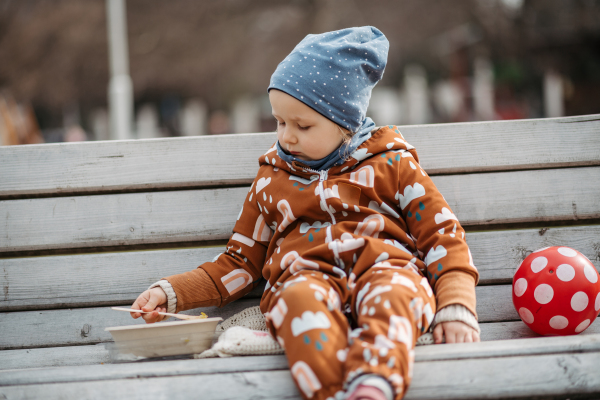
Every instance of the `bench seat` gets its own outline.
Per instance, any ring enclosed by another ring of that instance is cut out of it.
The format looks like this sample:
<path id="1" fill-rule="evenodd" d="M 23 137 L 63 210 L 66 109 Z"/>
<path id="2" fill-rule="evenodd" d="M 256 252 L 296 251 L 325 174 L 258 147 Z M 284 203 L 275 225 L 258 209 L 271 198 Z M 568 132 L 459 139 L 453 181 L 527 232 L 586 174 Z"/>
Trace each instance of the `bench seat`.
<path id="1" fill-rule="evenodd" d="M 182 359 L 112 364 L 104 344 L 112 339 L 104 327 L 144 323 L 110 310 L 108 306 L 128 306 L 149 285 L 164 276 L 187 271 L 221 253 L 258 166 L 256 159 L 277 140 L 274 133 L 235 135 L 0 147 L 0 334 L 0 398 L 188 398 L 202 392 L 206 398 L 300 399 L 283 356 L 241 357 L 230 359 Z M 547 119 L 411 126 L 399 127 L 407 141 L 417 148 L 423 168 L 428 172 L 467 231 L 467 239 L 480 274 L 477 309 L 482 329 L 482 343 L 418 347 L 414 378 L 406 399 L 600 398 L 600 375 L 594 372 L 600 357 L 600 325 L 597 321 L 579 336 L 540 338 L 522 323 L 511 302 L 511 277 L 524 258 L 538 248 L 557 245 L 571 246 L 584 254 L 598 267 L 600 256 L 600 115 Z M 204 308 L 185 312 L 226 318 L 259 302 L 261 286 L 242 299 L 223 308 Z"/>

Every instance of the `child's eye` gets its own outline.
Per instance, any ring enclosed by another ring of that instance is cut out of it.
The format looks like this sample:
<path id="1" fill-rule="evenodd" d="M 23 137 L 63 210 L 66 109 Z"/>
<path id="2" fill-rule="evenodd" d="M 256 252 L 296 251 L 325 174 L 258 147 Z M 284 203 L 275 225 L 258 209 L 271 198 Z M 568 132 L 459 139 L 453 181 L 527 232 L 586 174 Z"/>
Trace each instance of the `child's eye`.
<path id="1" fill-rule="evenodd" d="M 305 127 L 298 125 L 298 128 L 301 130 L 307 130 L 310 128 L 307 126 Z"/>
<path id="2" fill-rule="evenodd" d="M 282 126 L 286 124 L 283 122 L 277 121 L 277 125 L 280 126 Z"/>

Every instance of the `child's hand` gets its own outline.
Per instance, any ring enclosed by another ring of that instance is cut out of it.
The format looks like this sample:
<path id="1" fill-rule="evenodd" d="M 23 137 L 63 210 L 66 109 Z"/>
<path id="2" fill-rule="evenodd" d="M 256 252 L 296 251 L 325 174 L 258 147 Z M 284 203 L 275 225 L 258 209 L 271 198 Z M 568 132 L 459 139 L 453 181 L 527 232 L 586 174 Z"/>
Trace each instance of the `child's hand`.
<path id="1" fill-rule="evenodd" d="M 434 329 L 433 333 L 434 343 L 437 344 L 443 343 L 441 342 L 444 335 L 447 343 L 455 343 L 478 342 L 480 341 L 479 333 L 468 325 L 459 321 L 448 321 L 439 323 Z"/>
<path id="2" fill-rule="evenodd" d="M 167 302 L 167 297 L 164 291 L 159 287 L 155 287 L 141 293 L 130 308 L 149 312 L 154 311 L 150 314 L 130 313 L 134 319 L 141 317 L 148 323 L 154 323 L 160 321 L 166 317 L 158 314 L 158 312 L 166 312 Z"/>

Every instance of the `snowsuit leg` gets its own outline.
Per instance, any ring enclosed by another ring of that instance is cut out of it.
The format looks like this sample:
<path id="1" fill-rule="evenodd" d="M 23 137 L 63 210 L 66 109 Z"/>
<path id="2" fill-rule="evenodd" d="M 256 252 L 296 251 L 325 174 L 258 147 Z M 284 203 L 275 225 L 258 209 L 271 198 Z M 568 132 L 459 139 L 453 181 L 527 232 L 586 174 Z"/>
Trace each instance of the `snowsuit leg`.
<path id="1" fill-rule="evenodd" d="M 347 290 L 340 290 L 334 279 L 319 271 L 303 271 L 293 276 L 280 287 L 272 298 L 267 316 L 267 323 L 273 335 L 285 349 L 292 375 L 304 399 L 326 399 L 341 395 L 344 357 L 348 342 L 349 325 L 346 317 L 341 310 L 343 300 L 348 297 Z"/>
<path id="2" fill-rule="evenodd" d="M 394 390 L 396 400 L 401 399 L 410 383 L 414 358 L 414 346 L 419 336 L 428 329 L 435 313 L 436 302 L 427 279 L 410 270 L 397 268 L 371 268 L 358 279 L 352 294 L 352 313 L 358 327 L 350 333 L 349 346 L 345 368 L 345 382 L 350 382 L 358 376 L 365 374 L 376 374 L 386 378 Z"/>

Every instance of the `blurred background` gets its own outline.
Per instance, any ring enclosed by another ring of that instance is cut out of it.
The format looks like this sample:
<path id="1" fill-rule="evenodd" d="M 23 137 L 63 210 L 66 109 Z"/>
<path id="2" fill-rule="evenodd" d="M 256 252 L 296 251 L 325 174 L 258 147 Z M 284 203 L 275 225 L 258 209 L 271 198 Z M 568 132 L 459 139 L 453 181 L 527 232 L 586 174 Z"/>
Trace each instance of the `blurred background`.
<path id="1" fill-rule="evenodd" d="M 355 26 L 374 25 L 384 32 L 390 43 L 389 61 L 383 78 L 373 93 L 368 114 L 379 124 L 416 124 L 549 117 L 600 113 L 600 0 L 292 0 L 288 1 L 262 0 L 0 0 L 0 142 L 5 145 L 33 143 L 264 132 L 276 129 L 266 91 L 273 69 L 305 35 Z M 110 123 L 111 95 L 126 99 L 117 110 L 130 108 L 127 133 L 118 134 Z"/>

